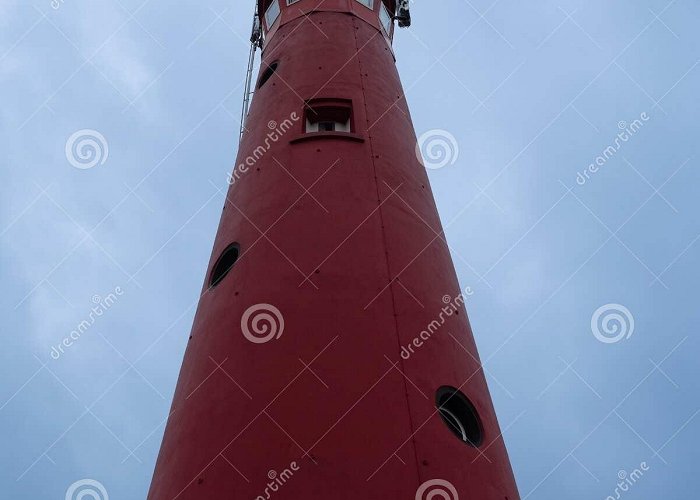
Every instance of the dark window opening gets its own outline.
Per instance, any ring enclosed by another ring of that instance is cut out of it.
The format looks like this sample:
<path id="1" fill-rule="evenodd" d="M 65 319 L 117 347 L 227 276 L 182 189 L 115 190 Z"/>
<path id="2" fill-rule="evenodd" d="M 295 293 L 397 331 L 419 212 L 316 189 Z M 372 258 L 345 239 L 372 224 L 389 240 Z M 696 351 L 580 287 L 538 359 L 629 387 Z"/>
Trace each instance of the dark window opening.
<path id="1" fill-rule="evenodd" d="M 382 3 L 384 3 L 388 11 L 392 13 L 396 11 L 397 7 L 397 0 L 382 0 Z"/>
<path id="2" fill-rule="evenodd" d="M 279 62 L 273 62 L 268 66 L 262 74 L 259 81 L 257 88 L 260 89 L 274 74 L 279 66 Z"/>
<path id="3" fill-rule="evenodd" d="M 320 132 L 344 132 L 349 133 L 353 132 L 352 102 L 347 100 L 315 99 L 306 103 L 305 114 L 305 130 L 307 133 Z"/>
<path id="4" fill-rule="evenodd" d="M 437 391 L 436 398 L 436 405 L 442 419 L 450 431 L 466 444 L 475 447 L 479 447 L 483 441 L 483 427 L 475 407 L 463 393 L 452 387 L 444 386 Z"/>
<path id="5" fill-rule="evenodd" d="M 226 248 L 218 259 L 212 271 L 210 279 L 210 287 L 212 288 L 217 286 L 227 275 L 235 264 L 239 257 L 240 253 L 240 247 L 236 242 Z"/>

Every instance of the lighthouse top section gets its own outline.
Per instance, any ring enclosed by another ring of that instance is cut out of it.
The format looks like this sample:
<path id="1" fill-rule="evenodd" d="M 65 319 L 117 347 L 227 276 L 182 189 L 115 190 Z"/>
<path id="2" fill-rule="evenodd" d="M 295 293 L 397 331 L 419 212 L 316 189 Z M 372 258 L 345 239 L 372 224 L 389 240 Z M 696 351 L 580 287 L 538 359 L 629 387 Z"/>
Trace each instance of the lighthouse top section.
<path id="1" fill-rule="evenodd" d="M 281 26 L 299 18 L 306 17 L 315 12 L 332 12 L 345 13 L 357 16 L 382 31 L 389 41 L 393 40 L 394 24 L 395 19 L 400 27 L 406 27 L 410 26 L 409 0 L 257 0 L 258 22 L 260 37 L 268 41 Z"/>

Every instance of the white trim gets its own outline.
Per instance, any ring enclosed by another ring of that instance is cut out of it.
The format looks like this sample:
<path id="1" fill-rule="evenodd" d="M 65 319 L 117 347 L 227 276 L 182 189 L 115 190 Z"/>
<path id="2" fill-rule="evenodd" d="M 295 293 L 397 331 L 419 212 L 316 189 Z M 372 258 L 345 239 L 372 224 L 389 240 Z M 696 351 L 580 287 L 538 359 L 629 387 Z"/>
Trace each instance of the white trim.
<path id="1" fill-rule="evenodd" d="M 267 29 L 269 31 L 281 14 L 281 10 L 279 0 L 274 0 L 270 5 L 265 13 L 265 21 Z"/>
<path id="2" fill-rule="evenodd" d="M 394 22 L 393 17 L 388 10 L 384 2 L 381 2 L 380 13 L 379 12 L 380 23 L 387 35 L 391 37 L 391 30 L 393 26 Z"/>

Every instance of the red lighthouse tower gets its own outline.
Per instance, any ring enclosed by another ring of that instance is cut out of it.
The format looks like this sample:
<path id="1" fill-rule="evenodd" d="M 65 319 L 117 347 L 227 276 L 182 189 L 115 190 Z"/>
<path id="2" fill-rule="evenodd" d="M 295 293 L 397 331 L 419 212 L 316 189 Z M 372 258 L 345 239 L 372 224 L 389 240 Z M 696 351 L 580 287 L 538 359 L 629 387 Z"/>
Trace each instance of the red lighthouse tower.
<path id="1" fill-rule="evenodd" d="M 395 23 L 409 25 L 408 0 L 259 0 L 253 42 L 262 46 L 262 63 L 213 251 L 148 498 L 152 500 L 265 499 L 439 499 L 517 500 L 519 496 L 464 307 L 464 303 L 425 171 L 416 154 L 416 137 L 391 49 Z"/>

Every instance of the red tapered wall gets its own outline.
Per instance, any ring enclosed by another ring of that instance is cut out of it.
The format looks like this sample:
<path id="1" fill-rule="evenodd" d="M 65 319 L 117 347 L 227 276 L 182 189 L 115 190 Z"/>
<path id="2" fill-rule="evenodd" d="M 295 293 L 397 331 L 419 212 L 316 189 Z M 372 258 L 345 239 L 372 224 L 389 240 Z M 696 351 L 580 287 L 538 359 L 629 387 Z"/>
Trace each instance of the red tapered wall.
<path id="1" fill-rule="evenodd" d="M 515 500 L 519 497 L 466 314 L 454 314 L 406 360 L 400 350 L 438 319 L 446 296 L 457 297 L 460 290 L 424 168 L 415 155 L 416 138 L 390 45 L 374 13 L 354 0 L 302 0 L 283 10 L 268 37 L 263 54 L 263 66 L 278 60 L 277 71 L 255 95 L 236 164 L 249 162 L 229 190 L 212 255 L 209 274 L 223 250 L 234 242 L 240 245 L 240 258 L 219 285 L 209 290 L 206 278 L 148 498 L 158 500 L 287 498 L 292 499 L 414 499 L 421 484 L 436 478 L 451 482 L 462 499 Z M 455 437 L 436 412 L 435 393 L 442 386 L 458 387 L 472 401 L 483 423 L 484 441 L 478 450 Z M 305 136 L 303 116 L 305 100 L 321 98 L 352 101 L 354 133 Z M 259 304 L 270 304 L 280 311 L 284 325 L 281 336 L 264 343 L 250 342 L 243 333 L 241 320 L 248 309 Z M 294 462 L 298 468 L 273 490 L 267 485 Z M 287 121 L 294 127 L 270 138 L 270 132 Z M 465 353 L 453 336 L 471 353 Z"/>

